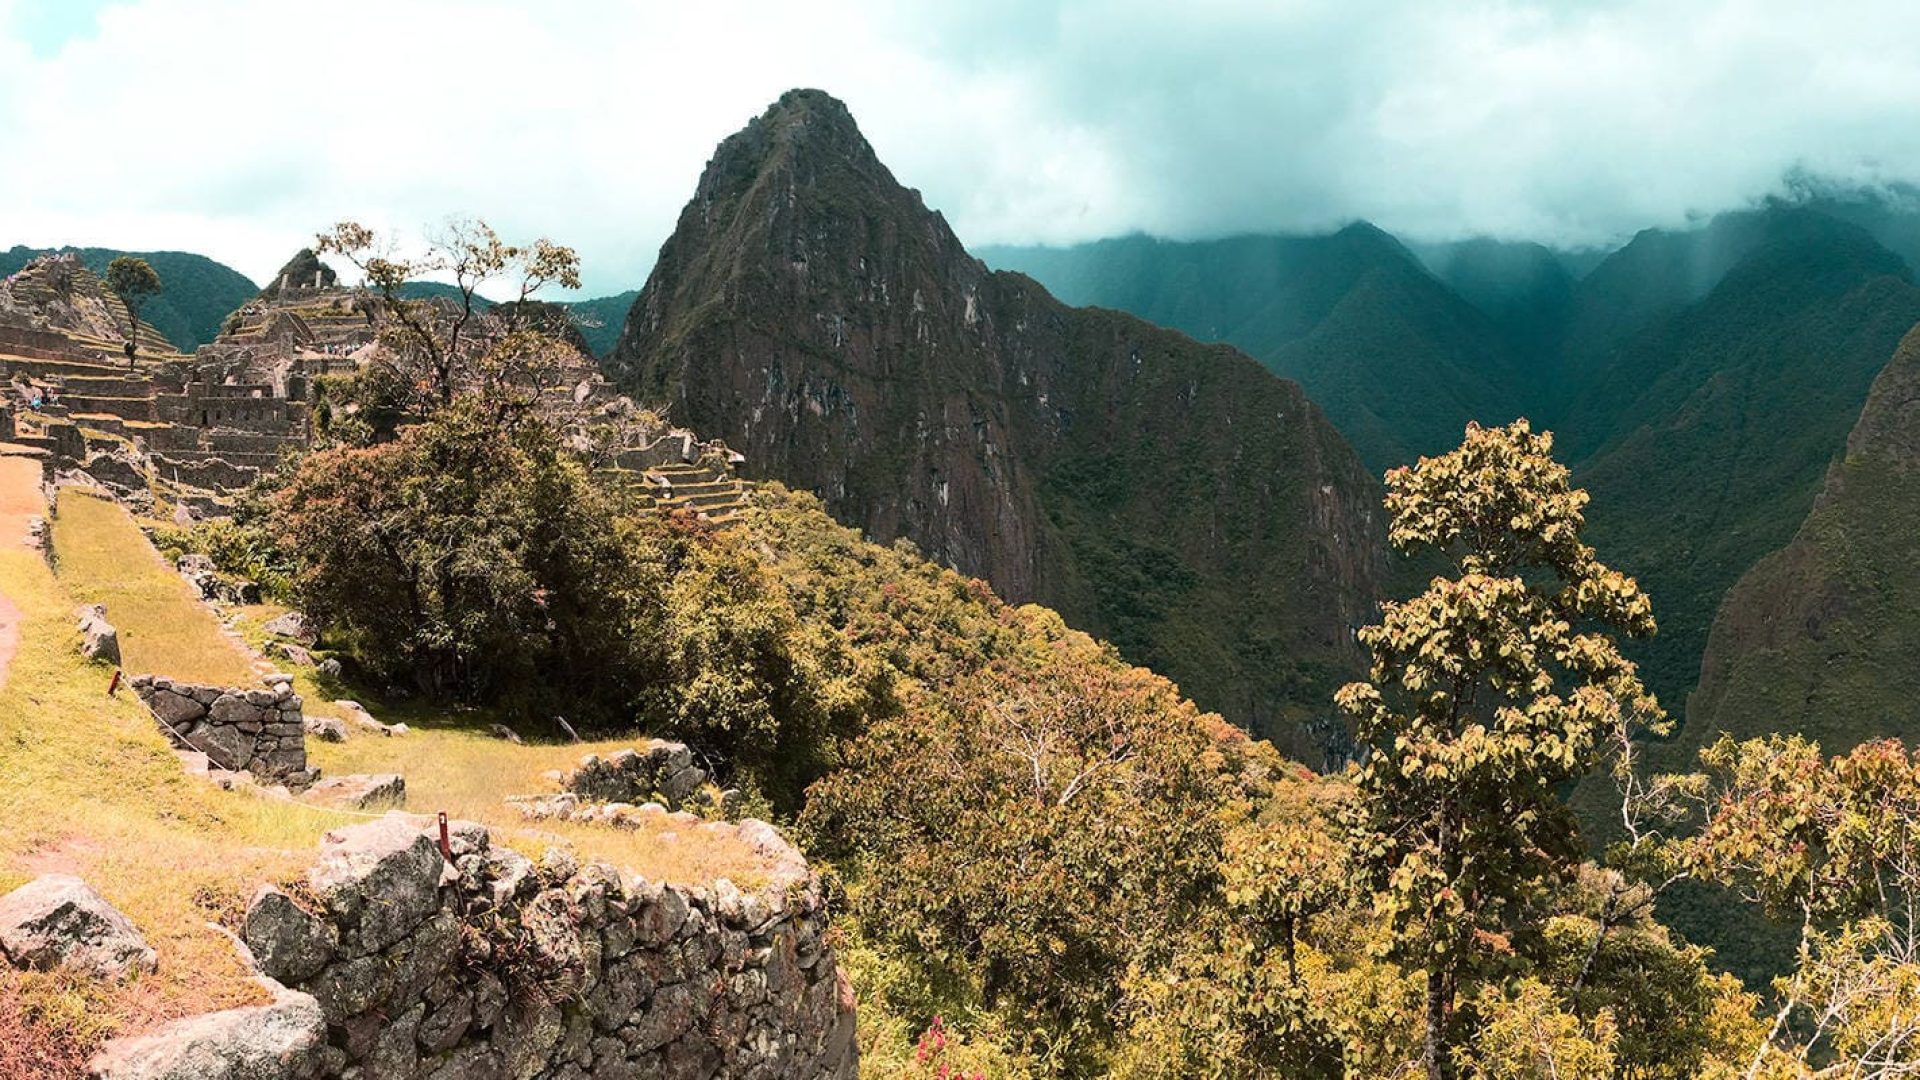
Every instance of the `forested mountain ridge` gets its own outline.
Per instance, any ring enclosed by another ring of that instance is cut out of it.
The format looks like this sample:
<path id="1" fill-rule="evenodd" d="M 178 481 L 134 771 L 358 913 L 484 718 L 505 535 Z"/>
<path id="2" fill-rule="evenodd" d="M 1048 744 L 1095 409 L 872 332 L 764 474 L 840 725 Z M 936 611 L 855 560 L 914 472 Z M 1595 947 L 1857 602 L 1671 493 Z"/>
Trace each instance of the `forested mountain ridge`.
<path id="1" fill-rule="evenodd" d="M 1561 423 L 1578 478 L 1593 493 L 1597 539 L 1633 569 L 1662 607 L 1661 633 L 1643 652 L 1651 685 L 1676 706 L 1696 679 L 1709 625 L 1727 589 L 1761 557 L 1787 543 L 1810 507 L 1829 463 L 1839 455 L 1873 380 L 1904 334 L 1920 319 L 1920 293 L 1907 266 L 1863 231 L 1817 214 L 1769 214 L 1740 237 L 1752 245 L 1718 276 L 1701 298 L 1627 336 Z M 1710 232 L 1701 237 L 1710 256 L 1721 240 Z"/>
<path id="2" fill-rule="evenodd" d="M 93 273 L 104 275 L 111 260 L 126 253 L 145 259 L 159 275 L 163 289 L 141 307 L 141 318 L 162 332 L 174 346 L 186 352 L 217 337 L 225 317 L 257 293 L 258 286 L 237 271 L 206 256 L 183 252 L 128 252 L 106 248 L 34 249 L 18 245 L 0 252 L 0 277 L 16 273 L 37 257 L 59 250 L 73 250 Z"/>
<path id="3" fill-rule="evenodd" d="M 751 470 L 820 492 L 835 515 L 879 538 L 908 537 L 938 560 L 987 579 L 1006 596 L 1055 606 L 1075 625 L 1111 639 L 1129 659 L 1168 674 L 1197 700 L 1309 757 L 1319 749 L 1298 727 L 1328 715 L 1328 694 L 1358 661 L 1350 629 L 1369 620 L 1384 562 L 1375 481 L 1303 391 L 1229 348 L 1203 345 L 1118 312 L 1069 308 L 1022 274 L 993 273 L 966 252 L 940 215 L 892 178 L 839 102 L 819 92 L 794 91 L 718 148 L 632 311 L 607 369 L 628 391 L 744 452 Z"/>
<path id="4" fill-rule="evenodd" d="M 1325 237 L 1249 236 L 1184 244 L 1137 236 L 1069 248 L 989 248 L 984 255 L 993 265 L 1030 273 L 1069 302 L 1114 307 L 1205 340 L 1231 343 L 1278 374 L 1299 381 L 1376 472 L 1453 444 L 1467 421 L 1502 422 L 1520 413 L 1534 375 L 1507 331 L 1432 275 L 1406 247 L 1377 228 L 1360 222 Z"/>
<path id="5" fill-rule="evenodd" d="M 1887 735 L 1912 740 L 1920 736 L 1920 674 L 1912 659 L 1920 650 L 1920 564 L 1913 559 L 1915 538 L 1920 535 L 1920 327 L 1905 336 L 1893 357 L 1874 382 L 1865 407 L 1847 439 L 1845 456 L 1829 466 L 1819 497 L 1789 544 L 1755 564 L 1725 596 L 1706 646 L 1699 687 L 1687 701 L 1689 743 L 1697 743 L 1723 730 L 1745 738 L 1763 730 L 1816 733 L 1836 748 Z"/>

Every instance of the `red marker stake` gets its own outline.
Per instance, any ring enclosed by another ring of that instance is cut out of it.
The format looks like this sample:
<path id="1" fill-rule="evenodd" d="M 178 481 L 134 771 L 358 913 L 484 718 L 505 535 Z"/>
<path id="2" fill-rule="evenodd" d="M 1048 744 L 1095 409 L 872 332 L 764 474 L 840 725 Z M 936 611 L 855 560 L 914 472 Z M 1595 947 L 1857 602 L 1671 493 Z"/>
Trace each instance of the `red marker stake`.
<path id="1" fill-rule="evenodd" d="M 454 859 L 450 844 L 448 820 L 445 812 L 438 812 L 439 837 L 439 845 L 442 856 L 448 863 L 452 863 Z"/>

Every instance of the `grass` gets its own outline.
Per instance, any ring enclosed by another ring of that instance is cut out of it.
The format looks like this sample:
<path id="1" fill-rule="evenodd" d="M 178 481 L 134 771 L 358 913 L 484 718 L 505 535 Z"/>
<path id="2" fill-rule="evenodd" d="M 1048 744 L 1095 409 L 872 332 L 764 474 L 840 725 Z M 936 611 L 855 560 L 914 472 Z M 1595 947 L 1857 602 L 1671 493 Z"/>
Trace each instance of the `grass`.
<path id="1" fill-rule="evenodd" d="M 117 1028 L 136 1029 L 173 1017 L 255 1001 L 263 996 L 227 939 L 206 924 L 232 918 L 260 882 L 294 876 L 310 860 L 319 835 L 349 819 L 306 806 L 225 792 L 187 776 L 143 709 L 128 694 L 106 697 L 107 670 L 79 658 L 71 614 L 74 601 L 36 553 L 15 549 L 0 551 L 0 589 L 22 610 L 22 638 L 0 698 L 0 837 L 0 892 L 47 872 L 77 873 L 134 921 L 160 956 L 160 971 L 124 987 L 91 989 L 100 999 L 88 1010 L 107 1019 L 89 1038 Z M 69 996 L 73 989 L 49 982 L 17 990 Z"/>
<path id="2" fill-rule="evenodd" d="M 116 987 L 63 977 L 0 974 L 0 1075 L 68 1076 L 102 1039 L 186 1015 L 261 1001 L 264 995 L 216 924 L 232 926 L 259 883 L 296 878 L 311 861 L 323 832 L 357 820 L 352 815 L 216 787 L 186 774 L 147 714 L 129 693 L 107 697 L 108 670 L 79 657 L 72 610 L 78 600 L 107 603 L 131 664 L 188 678 L 245 685 L 256 681 L 252 658 L 164 564 L 125 510 L 71 490 L 63 494 L 55 530 L 60 576 L 14 535 L 0 535 L 0 589 L 22 612 L 21 642 L 0 695 L 0 877 L 0 894 L 50 871 L 77 874 L 128 915 L 159 954 L 159 972 Z M 462 717 L 408 712 L 415 733 L 392 739 L 361 733 L 345 744 L 309 743 L 314 761 L 329 773 L 398 771 L 409 778 L 410 810 L 487 821 L 498 841 L 532 854 L 559 845 L 657 880 L 691 883 L 727 876 L 746 889 L 765 883 L 764 862 L 741 842 L 666 824 L 629 831 L 565 823 L 528 825 L 501 798 L 551 789 L 540 773 L 573 764 L 581 754 L 632 745 L 632 738 L 573 745 L 517 746 L 462 727 Z M 38 464 L 29 479 L 14 459 L 0 458 L 0 526 L 37 511 Z M 309 696 L 329 690 L 310 668 L 294 671 Z M 251 621 L 278 609 L 250 610 Z"/>
<path id="3" fill-rule="evenodd" d="M 123 666 L 129 673 L 155 673 L 186 680 L 220 685 L 255 685 L 260 675 L 251 658 L 224 634 L 219 619 L 193 595 L 192 587 L 164 562 L 129 515 L 115 503 L 70 487 L 61 492 L 54 532 L 55 548 L 62 578 L 78 604 L 105 604 L 108 619 L 118 630 Z"/>
<path id="4" fill-rule="evenodd" d="M 308 740 L 309 761 L 328 775 L 392 772 L 406 777 L 409 811 L 484 822 L 503 840 L 530 852 L 557 843 L 658 880 L 691 885 L 726 876 L 745 889 L 765 882 L 764 862 L 742 844 L 705 835 L 696 840 L 672 824 L 623 831 L 551 821 L 532 828 L 502 801 L 508 795 L 545 793 L 555 789 L 544 773 L 572 768 L 587 753 L 605 754 L 635 745 L 644 737 L 633 735 L 574 744 L 530 740 L 520 747 L 485 733 L 500 718 L 480 710 L 449 710 L 391 698 L 327 678 L 310 666 L 281 663 L 280 668 L 292 676 L 309 716 L 343 716 L 333 702 L 342 698 L 359 702 L 383 722 L 408 724 L 410 735 L 390 738 L 353 731 L 345 744 Z M 254 649 L 264 653 L 271 637 L 263 626 L 289 610 L 282 604 L 264 603 L 234 608 L 234 630 Z"/>

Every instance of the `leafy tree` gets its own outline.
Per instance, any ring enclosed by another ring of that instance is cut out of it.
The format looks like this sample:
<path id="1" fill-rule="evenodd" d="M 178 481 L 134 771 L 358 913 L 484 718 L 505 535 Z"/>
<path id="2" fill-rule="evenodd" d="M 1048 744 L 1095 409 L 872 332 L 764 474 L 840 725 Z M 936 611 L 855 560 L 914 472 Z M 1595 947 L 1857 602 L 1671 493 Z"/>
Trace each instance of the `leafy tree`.
<path id="1" fill-rule="evenodd" d="M 1702 877 L 1736 887 L 1775 916 L 1790 919 L 1801 927 L 1796 966 L 1773 985 L 1777 1004 L 1770 1027 L 1754 1046 L 1741 1074 L 1745 1077 L 1831 1075 L 1883 1080 L 1920 1075 L 1920 756 L 1893 740 L 1873 741 L 1824 762 L 1818 745 L 1796 735 L 1738 742 L 1726 737 L 1702 752 L 1709 785 L 1701 791 L 1706 820 L 1699 834 L 1685 843 L 1694 870 Z"/>
<path id="2" fill-rule="evenodd" d="M 162 282 L 152 266 L 144 259 L 128 255 L 114 257 L 108 266 L 106 280 L 109 287 L 125 304 L 129 313 L 130 326 L 128 338 L 130 359 L 137 350 L 140 308 L 148 298 L 162 292 Z"/>
<path id="3" fill-rule="evenodd" d="M 527 414 L 539 403 L 540 393 L 568 365 L 589 362 L 563 309 L 533 301 L 546 286 L 580 287 L 578 255 L 572 249 L 541 238 L 525 246 L 506 244 L 486 222 L 456 220 L 420 251 L 403 257 L 390 242 L 359 223 L 345 220 L 317 238 L 317 251 L 340 255 L 360 270 L 386 316 L 379 338 L 383 348 L 375 361 L 389 395 L 418 415 L 449 406 L 458 393 L 477 394 L 503 419 Z M 437 290 L 430 296 L 409 295 L 408 283 L 433 275 L 452 277 L 451 291 Z M 508 303 L 492 304 L 479 290 L 500 281 L 514 294 Z"/>
<path id="4" fill-rule="evenodd" d="M 271 524 L 278 547 L 296 563 L 291 586 L 296 601 L 375 674 L 440 699 L 487 701 L 542 691 L 586 707 L 594 694 L 609 713 L 631 699 L 644 666 L 633 664 L 633 647 L 656 639 L 636 631 L 659 605 L 660 584 L 633 532 L 546 427 L 531 423 L 507 432 L 476 405 L 455 404 L 385 445 L 325 450 L 307 456 L 273 498 Z"/>
<path id="5" fill-rule="evenodd" d="M 1469 427 L 1459 449 L 1386 474 L 1391 543 L 1401 552 L 1437 551 L 1452 561 L 1455 577 L 1435 577 L 1420 596 L 1383 605 L 1382 622 L 1359 633 L 1373 657 L 1369 681 L 1348 684 L 1336 696 L 1368 751 L 1357 775 L 1356 861 L 1371 874 L 1379 909 L 1391 927 L 1391 954 L 1426 973 L 1422 1066 L 1433 1080 L 1456 1075 L 1455 1049 L 1463 1038 L 1455 1008 L 1464 979 L 1516 947 L 1538 919 L 1551 887 L 1578 865 L 1582 852 L 1575 822 L 1555 791 L 1600 763 L 1614 728 L 1657 718 L 1658 708 L 1606 630 L 1646 636 L 1655 630 L 1650 604 L 1631 578 L 1607 568 L 1581 540 L 1586 499 L 1551 455 L 1552 439 L 1521 420 L 1502 428 Z"/>
<path id="6" fill-rule="evenodd" d="M 1214 742 L 1195 710 L 1162 678 L 1118 663 L 1110 651 L 1043 618 L 1029 660 L 995 664 L 879 723 L 846 751 L 847 766 L 812 787 L 802 821 L 821 852 L 837 854 L 848 871 L 854 911 L 865 931 L 913 964 L 956 1002 L 977 1002 L 1004 1015 L 1026 1050 L 1054 1074 L 1092 1075 L 1111 1041 L 1124 974 L 1142 952 L 1164 948 L 1211 894 L 1230 787 L 1230 745 Z"/>

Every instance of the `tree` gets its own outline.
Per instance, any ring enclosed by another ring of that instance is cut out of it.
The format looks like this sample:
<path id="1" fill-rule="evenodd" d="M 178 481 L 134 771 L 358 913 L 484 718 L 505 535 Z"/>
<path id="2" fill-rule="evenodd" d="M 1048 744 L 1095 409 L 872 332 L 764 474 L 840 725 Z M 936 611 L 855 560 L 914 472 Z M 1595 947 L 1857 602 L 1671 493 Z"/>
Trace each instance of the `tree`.
<path id="1" fill-rule="evenodd" d="M 1419 596 L 1383 605 L 1382 621 L 1359 632 L 1372 657 L 1369 680 L 1348 684 L 1335 697 L 1366 747 L 1353 832 L 1356 862 L 1370 872 L 1378 907 L 1391 925 L 1391 954 L 1426 972 L 1422 1065 L 1431 1080 L 1455 1076 L 1456 1000 L 1478 964 L 1513 951 L 1538 919 L 1551 885 L 1571 874 L 1583 854 L 1575 822 L 1555 791 L 1599 764 L 1617 727 L 1657 720 L 1658 707 L 1607 630 L 1647 636 L 1656 629 L 1650 603 L 1632 579 L 1606 567 L 1581 540 L 1586 494 L 1569 486 L 1567 470 L 1551 458 L 1552 438 L 1520 420 L 1502 428 L 1469 427 L 1459 449 L 1387 473 L 1390 542 L 1401 552 L 1436 551 L 1451 561 L 1455 576 L 1436 576 Z"/>
<path id="2" fill-rule="evenodd" d="M 1737 742 L 1726 736 L 1700 755 L 1708 770 L 1702 800 L 1706 824 L 1685 846 L 1698 876 L 1738 888 L 1748 900 L 1801 927 L 1796 968 L 1774 982 L 1778 1002 L 1770 1027 L 1744 1063 L 1743 1077 L 1825 1075 L 1881 1080 L 1920 1075 L 1920 756 L 1891 739 L 1871 741 L 1824 762 L 1818 745 L 1796 735 Z"/>
<path id="3" fill-rule="evenodd" d="M 391 243 L 361 224 L 345 220 L 317 238 L 317 251 L 340 255 L 361 271 L 386 316 L 380 333 L 381 353 L 377 358 L 392 388 L 416 414 L 450 405 L 457 393 L 473 393 L 506 420 L 530 412 L 558 373 L 573 364 L 590 364 L 562 310 L 534 299 L 549 284 L 571 289 L 580 287 L 578 256 L 573 249 L 540 238 L 525 246 L 506 244 L 485 221 L 456 220 L 415 255 L 398 256 Z M 451 277 L 452 297 L 409 297 L 408 285 L 435 276 Z M 514 296 L 508 302 L 492 305 L 479 290 L 503 279 Z"/>
<path id="4" fill-rule="evenodd" d="M 812 787 L 802 821 L 820 852 L 841 856 L 862 931 L 906 959 L 928 984 L 915 995 L 998 1012 L 1029 1052 L 1056 1075 L 1099 1075 L 1112 1040 L 1126 972 L 1141 954 L 1166 950 L 1200 907 L 1211 902 L 1231 793 L 1232 742 L 1215 742 L 1201 716 L 1163 678 L 1122 664 L 1108 650 L 1047 616 L 1024 659 L 997 662 L 934 694 L 919 694 L 903 715 L 879 723 L 847 750 L 845 767 Z"/>
<path id="5" fill-rule="evenodd" d="M 147 299 L 162 291 L 163 286 L 158 274 L 146 260 L 131 255 L 123 255 L 115 258 L 108 264 L 107 285 L 126 305 L 129 317 L 128 356 L 130 361 L 137 350 L 139 327 L 139 310 Z"/>
<path id="6" fill-rule="evenodd" d="M 529 423 L 507 432 L 472 403 L 456 403 L 388 443 L 366 448 L 338 448 L 309 454 L 272 498 L 269 524 L 278 548 L 292 558 L 294 599 L 372 673 L 439 699 L 493 701 L 553 697 L 574 708 L 618 715 L 636 697 L 635 681 L 647 676 L 644 649 L 659 639 L 647 629 L 662 605 L 657 571 L 634 532 L 547 427 Z"/>

